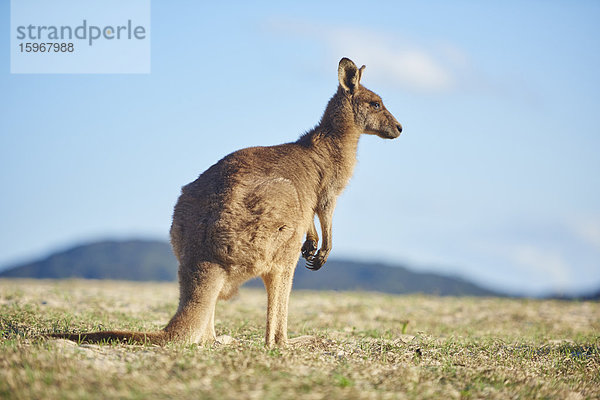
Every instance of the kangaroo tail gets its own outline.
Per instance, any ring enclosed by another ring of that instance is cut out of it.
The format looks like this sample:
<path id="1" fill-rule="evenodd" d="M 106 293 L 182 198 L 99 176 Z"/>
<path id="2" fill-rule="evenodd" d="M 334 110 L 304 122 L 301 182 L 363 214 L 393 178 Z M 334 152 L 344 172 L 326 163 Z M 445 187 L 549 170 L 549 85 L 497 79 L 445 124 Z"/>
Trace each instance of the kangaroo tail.
<path id="1" fill-rule="evenodd" d="M 95 332 L 74 334 L 70 333 L 61 333 L 49 334 L 48 337 L 53 338 L 67 339 L 73 341 L 85 343 L 92 343 L 109 342 L 113 341 L 125 343 L 150 344 L 164 345 L 169 341 L 169 337 L 166 331 L 148 332 L 112 331 L 106 331 L 102 332 Z"/>

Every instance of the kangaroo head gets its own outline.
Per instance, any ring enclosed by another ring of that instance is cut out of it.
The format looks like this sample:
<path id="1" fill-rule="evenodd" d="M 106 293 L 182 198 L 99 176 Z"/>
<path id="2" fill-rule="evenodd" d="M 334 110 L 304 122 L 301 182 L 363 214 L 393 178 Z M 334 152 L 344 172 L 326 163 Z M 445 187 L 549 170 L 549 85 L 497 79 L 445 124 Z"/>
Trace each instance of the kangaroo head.
<path id="1" fill-rule="evenodd" d="M 347 58 L 342 58 L 339 64 L 338 71 L 339 83 L 344 95 L 351 105 L 354 116 L 354 122 L 359 129 L 364 133 L 377 135 L 382 138 L 391 139 L 398 137 L 402 131 L 402 127 L 392 114 L 384 106 L 380 96 L 361 85 L 360 81 L 365 68 L 364 64 L 359 70 L 354 62 Z"/>

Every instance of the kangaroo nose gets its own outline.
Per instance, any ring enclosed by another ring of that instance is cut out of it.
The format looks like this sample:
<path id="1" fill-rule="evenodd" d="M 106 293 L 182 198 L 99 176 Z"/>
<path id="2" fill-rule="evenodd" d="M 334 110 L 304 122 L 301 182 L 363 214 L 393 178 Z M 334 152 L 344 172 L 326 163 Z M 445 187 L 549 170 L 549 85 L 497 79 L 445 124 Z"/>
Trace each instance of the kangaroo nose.
<path id="1" fill-rule="evenodd" d="M 402 131 L 402 126 L 399 124 L 397 124 L 396 127 L 399 133 L 403 132 Z"/>

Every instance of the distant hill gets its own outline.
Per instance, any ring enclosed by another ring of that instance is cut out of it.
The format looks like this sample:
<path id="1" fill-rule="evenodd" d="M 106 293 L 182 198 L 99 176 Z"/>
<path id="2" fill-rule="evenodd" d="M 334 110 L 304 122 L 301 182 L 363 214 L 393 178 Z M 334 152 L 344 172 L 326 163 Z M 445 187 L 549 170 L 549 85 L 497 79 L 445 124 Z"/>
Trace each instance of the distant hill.
<path id="1" fill-rule="evenodd" d="M 360 262 L 336 259 L 327 261 L 323 268 L 315 272 L 304 268 L 304 263 L 300 261 L 295 274 L 293 288 L 298 289 L 323 290 L 362 290 L 375 291 L 395 294 L 418 293 L 432 294 L 444 296 L 499 296 L 500 294 L 486 289 L 460 278 L 451 277 L 430 273 L 422 273 L 414 272 L 400 266 L 390 266 L 379 263 Z M 262 286 L 262 280 L 255 279 L 246 284 L 250 286 Z"/>
<path id="2" fill-rule="evenodd" d="M 128 241 L 104 241 L 80 245 L 64 251 L 57 252 L 45 258 L 9 268 L 0 273 L 0 277 L 47 278 L 57 279 L 70 278 L 128 280 L 141 281 L 174 281 L 177 276 L 177 263 L 169 244 L 161 241 L 130 240 Z M 384 264 L 331 259 L 321 270 L 314 272 L 306 269 L 302 259 L 296 271 L 293 288 L 300 289 L 325 290 L 367 290 L 399 294 L 406 293 L 418 293 L 446 295 L 495 296 L 499 294 L 476 285 L 461 278 L 449 277 L 431 273 L 418 273 L 399 266 L 388 266 Z M 259 278 L 248 282 L 248 286 L 263 286 Z"/>
<path id="3" fill-rule="evenodd" d="M 572 293 L 568 294 L 552 294 L 541 297 L 544 299 L 565 300 L 572 301 L 570 300 L 583 301 L 600 301 L 600 289 L 595 291 L 585 292 L 577 294 Z"/>
<path id="4" fill-rule="evenodd" d="M 600 300 L 600 290 L 599 290 L 594 293 L 590 293 L 581 297 L 582 300 L 591 300 L 596 301 Z"/>
<path id="5" fill-rule="evenodd" d="M 130 280 L 137 281 L 171 281 L 176 279 L 177 273 L 177 262 L 168 243 L 162 241 L 130 240 L 128 241 L 104 241 L 81 245 L 62 251 L 56 252 L 45 258 L 16 266 L 0 272 L 0 277 L 50 278 L 54 279 L 71 278 L 98 279 Z"/>

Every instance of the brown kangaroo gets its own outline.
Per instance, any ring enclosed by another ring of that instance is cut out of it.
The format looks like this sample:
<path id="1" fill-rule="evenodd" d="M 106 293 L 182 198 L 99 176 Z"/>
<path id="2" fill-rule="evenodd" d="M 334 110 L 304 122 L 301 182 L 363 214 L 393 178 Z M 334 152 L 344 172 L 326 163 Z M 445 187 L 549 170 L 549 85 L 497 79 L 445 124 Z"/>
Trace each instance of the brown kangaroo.
<path id="1" fill-rule="evenodd" d="M 268 147 L 255 147 L 239 150 L 225 157 L 183 188 L 175 208 L 170 232 L 172 246 L 179 263 L 180 300 L 177 312 L 165 328 L 157 332 L 142 333 L 115 331 L 78 334 L 56 334 L 51 336 L 91 342 L 118 340 L 163 344 L 170 341 L 188 343 L 207 343 L 215 340 L 214 316 L 217 299 L 229 299 L 243 282 L 257 276 L 262 277 L 268 296 L 266 346 L 285 345 L 287 341 L 288 304 L 294 272 L 300 253 L 307 261 L 307 268 L 317 270 L 325 264 L 332 247 L 332 218 L 337 198 L 349 180 L 355 165 L 358 141 L 362 132 L 393 140 L 401 134 L 402 127 L 384 106 L 380 97 L 360 84 L 365 65 L 359 69 L 349 58 L 342 58 L 338 69 L 339 87 L 327 106 L 319 124 L 295 142 Z M 314 222 L 315 213 L 319 218 L 323 238 L 321 246 L 317 252 L 318 235 Z"/>

